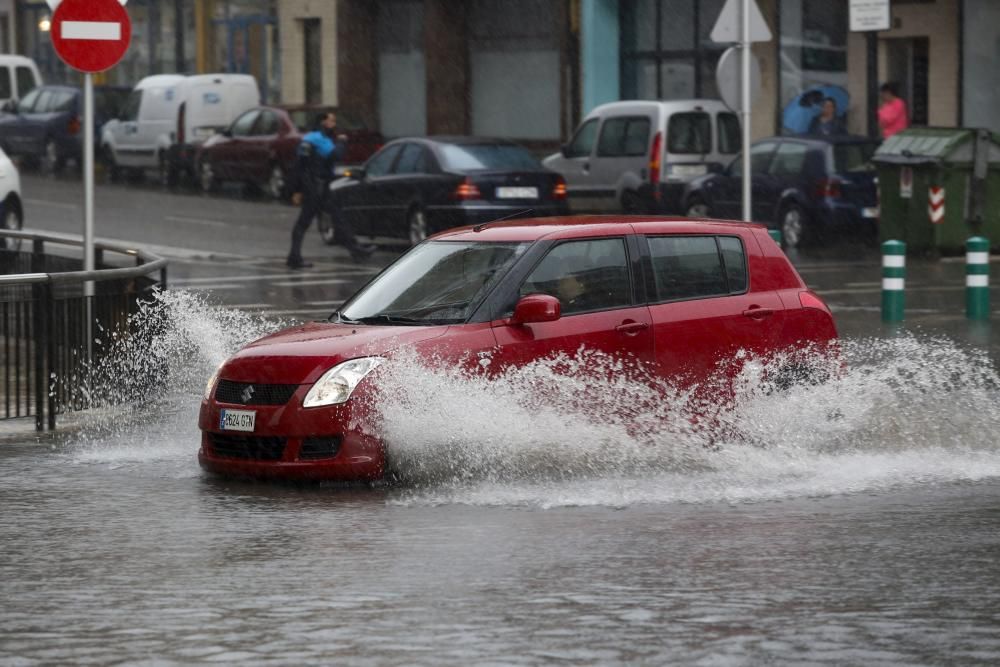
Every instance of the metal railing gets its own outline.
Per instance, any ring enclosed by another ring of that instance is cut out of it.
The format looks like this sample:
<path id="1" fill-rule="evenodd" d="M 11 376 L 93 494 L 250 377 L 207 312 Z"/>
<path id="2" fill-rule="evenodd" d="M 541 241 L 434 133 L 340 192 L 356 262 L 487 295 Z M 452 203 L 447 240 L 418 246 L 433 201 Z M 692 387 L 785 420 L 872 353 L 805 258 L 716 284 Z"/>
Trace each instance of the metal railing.
<path id="1" fill-rule="evenodd" d="M 108 347 L 95 344 L 95 332 L 113 332 L 117 335 L 127 335 L 131 317 L 156 288 L 166 289 L 167 260 L 141 250 L 108 243 L 95 243 L 95 271 L 82 271 L 82 239 L 63 234 L 0 230 L 0 351 L 3 374 L 0 380 L 0 420 L 34 417 L 36 430 L 55 429 L 56 414 L 91 407 L 86 389 L 90 372 Z M 135 266 L 112 266 L 105 264 L 106 257 L 114 254 Z"/>

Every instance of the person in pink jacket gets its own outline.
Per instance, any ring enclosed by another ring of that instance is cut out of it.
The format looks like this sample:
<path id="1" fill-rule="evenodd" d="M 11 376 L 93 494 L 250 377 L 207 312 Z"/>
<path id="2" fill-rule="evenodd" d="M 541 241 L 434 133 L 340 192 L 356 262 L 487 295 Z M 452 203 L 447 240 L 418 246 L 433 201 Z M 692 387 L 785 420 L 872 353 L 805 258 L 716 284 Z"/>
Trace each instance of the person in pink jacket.
<path id="1" fill-rule="evenodd" d="M 895 85 L 886 82 L 880 89 L 880 95 L 882 103 L 878 111 L 878 120 L 883 138 L 887 138 L 907 128 L 909 124 L 908 114 L 906 104 L 896 93 Z"/>

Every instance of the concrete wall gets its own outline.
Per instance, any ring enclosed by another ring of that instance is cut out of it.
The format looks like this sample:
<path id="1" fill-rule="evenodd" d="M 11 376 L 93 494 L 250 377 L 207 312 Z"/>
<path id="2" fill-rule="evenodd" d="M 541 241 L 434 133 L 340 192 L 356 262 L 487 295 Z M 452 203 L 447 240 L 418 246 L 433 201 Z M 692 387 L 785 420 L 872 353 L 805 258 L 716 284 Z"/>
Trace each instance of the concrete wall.
<path id="1" fill-rule="evenodd" d="M 280 41 L 282 77 L 281 101 L 288 104 L 300 104 L 306 101 L 304 58 L 304 19 L 319 19 L 321 23 L 321 48 L 323 56 L 321 103 L 328 105 L 338 105 L 337 26 L 338 0 L 282 0 L 277 3 Z"/>

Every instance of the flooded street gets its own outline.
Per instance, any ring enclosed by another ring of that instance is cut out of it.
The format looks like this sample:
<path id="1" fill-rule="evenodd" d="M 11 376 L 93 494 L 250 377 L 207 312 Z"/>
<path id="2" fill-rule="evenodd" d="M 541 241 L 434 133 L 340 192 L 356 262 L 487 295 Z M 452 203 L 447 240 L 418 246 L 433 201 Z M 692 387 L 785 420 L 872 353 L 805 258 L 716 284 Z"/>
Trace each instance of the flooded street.
<path id="1" fill-rule="evenodd" d="M 275 324 L 176 294 L 166 300 L 169 317 L 151 346 L 123 349 L 115 367 L 128 370 L 161 357 L 169 360 L 169 381 L 145 402 L 85 417 L 64 433 L 0 446 L 0 597 L 0 664 L 331 664 L 877 664 L 996 664 L 1000 659 L 1000 418 L 996 374 L 987 356 L 942 339 L 850 340 L 844 344 L 848 371 L 827 383 L 776 394 L 762 389 L 752 364 L 725 420 L 738 437 L 706 442 L 670 401 L 656 409 L 655 421 L 640 427 L 543 406 L 529 394 L 537 387 L 564 400 L 582 388 L 535 372 L 494 384 L 400 364 L 384 414 L 391 463 L 403 481 L 392 487 L 289 486 L 223 481 L 203 475 L 196 462 L 198 396 L 207 374 L 232 349 Z"/>

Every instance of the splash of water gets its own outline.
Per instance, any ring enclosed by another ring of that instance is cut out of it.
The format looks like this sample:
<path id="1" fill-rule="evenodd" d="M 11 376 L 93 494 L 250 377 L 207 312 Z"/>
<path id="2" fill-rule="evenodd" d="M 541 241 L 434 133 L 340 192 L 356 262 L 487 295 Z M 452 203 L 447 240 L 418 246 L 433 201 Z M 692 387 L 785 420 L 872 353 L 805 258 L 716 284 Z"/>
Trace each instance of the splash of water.
<path id="1" fill-rule="evenodd" d="M 431 368 L 412 356 L 400 355 L 378 374 L 380 423 L 391 467 L 403 484 L 389 498 L 403 504 L 454 503 L 538 506 L 585 505 L 626 506 L 645 503 L 761 500 L 870 491 L 908 484 L 966 481 L 1000 477 L 1000 377 L 987 355 L 942 338 L 907 337 L 843 341 L 841 360 L 817 356 L 805 362 L 825 382 L 784 385 L 775 369 L 789 360 L 744 360 L 733 390 L 720 401 L 717 392 L 629 382 L 620 362 L 592 353 L 543 360 L 490 379 L 455 369 Z M 145 335 L 108 337 L 114 347 L 97 370 L 96 392 L 115 398 L 111 407 L 88 415 L 69 447 L 74 461 L 115 465 L 167 464 L 175 474 L 200 474 L 194 457 L 198 446 L 197 411 L 205 380 L 219 363 L 246 343 L 283 326 L 279 321 L 210 305 L 199 295 L 168 291 L 143 308 L 133 325 Z"/>

